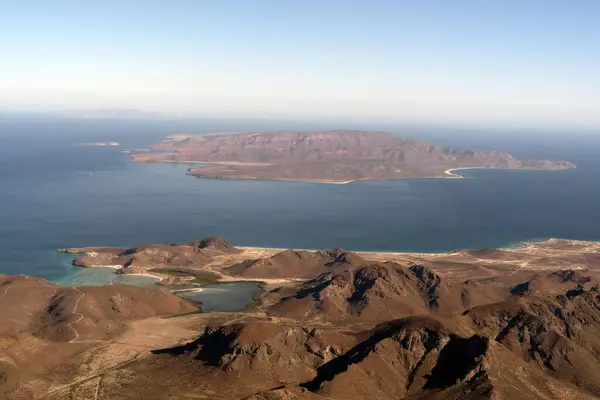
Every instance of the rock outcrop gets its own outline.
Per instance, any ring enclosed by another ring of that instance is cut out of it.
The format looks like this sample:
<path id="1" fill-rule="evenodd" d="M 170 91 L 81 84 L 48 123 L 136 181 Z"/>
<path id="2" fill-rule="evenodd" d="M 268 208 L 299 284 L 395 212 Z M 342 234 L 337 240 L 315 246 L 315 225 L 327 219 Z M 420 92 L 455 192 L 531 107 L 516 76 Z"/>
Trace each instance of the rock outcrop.
<path id="1" fill-rule="evenodd" d="M 206 329 L 201 337 L 187 345 L 157 351 L 152 372 L 168 365 L 172 375 L 190 374 L 194 370 L 194 379 L 203 382 L 210 377 L 210 390 L 222 397 L 224 386 L 232 398 L 271 399 L 438 399 L 501 399 L 508 398 L 538 400 L 547 399 L 593 399 L 600 395 L 598 366 L 600 354 L 600 292 L 594 287 L 575 296 L 526 297 L 516 296 L 502 302 L 474 307 L 461 315 L 412 316 L 388 321 L 367 330 L 349 334 L 350 324 L 325 325 L 321 328 L 302 327 L 282 321 L 239 323 Z"/>
<path id="2" fill-rule="evenodd" d="M 108 266 L 120 268 L 118 273 L 124 274 L 140 272 L 149 268 L 178 268 L 201 267 L 209 262 L 212 257 L 227 254 L 235 254 L 241 252 L 222 237 L 214 236 L 187 243 L 167 245 L 161 244 L 149 244 L 126 248 L 95 247 L 58 249 L 59 252 L 71 254 L 83 254 L 73 260 L 73 265 L 84 267 L 95 267 Z"/>
<path id="3" fill-rule="evenodd" d="M 433 270 L 417 265 L 407 268 L 394 263 L 371 263 L 364 261 L 360 262 L 355 259 L 352 264 L 338 263 L 326 272 L 314 279 L 294 287 L 281 288 L 265 294 L 266 301 L 273 304 L 266 311 L 271 315 L 293 318 L 314 319 L 338 323 L 342 321 L 363 321 L 380 322 L 391 319 L 414 315 L 425 315 L 433 312 L 440 313 L 456 313 L 478 304 L 485 304 L 505 300 L 510 294 L 508 288 L 503 288 L 492 285 L 484 285 L 468 281 L 453 284 L 443 281 Z"/>
<path id="4" fill-rule="evenodd" d="M 227 269 L 228 273 L 245 277 L 258 278 L 309 278 L 327 271 L 333 266 L 343 264 L 352 264 L 357 265 L 366 262 L 355 254 L 338 249 L 329 250 L 311 251 L 294 250 L 290 249 L 278 253 L 271 257 L 247 260 L 241 263 L 232 266 Z"/>

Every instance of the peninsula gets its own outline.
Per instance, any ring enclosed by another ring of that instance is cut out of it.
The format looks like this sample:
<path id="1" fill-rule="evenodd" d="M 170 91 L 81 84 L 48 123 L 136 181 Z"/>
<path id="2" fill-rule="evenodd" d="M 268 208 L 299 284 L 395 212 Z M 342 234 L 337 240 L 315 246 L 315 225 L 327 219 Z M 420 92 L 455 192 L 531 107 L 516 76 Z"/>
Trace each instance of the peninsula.
<path id="1" fill-rule="evenodd" d="M 131 159 L 136 162 L 157 162 L 198 163 L 202 165 L 189 168 L 188 173 L 196 177 L 223 179 L 265 179 L 331 183 L 347 183 L 355 181 L 435 177 L 433 178 L 457 177 L 448 171 L 461 168 L 478 168 L 552 170 L 573 169 L 575 165 L 566 161 L 532 160 L 517 160 L 507 153 L 500 151 L 478 151 L 436 146 L 420 140 L 409 140 L 384 132 L 333 130 L 318 132 L 301 132 L 293 131 L 238 133 L 176 134 L 151 147 L 152 152 L 143 154 L 132 154 Z"/>

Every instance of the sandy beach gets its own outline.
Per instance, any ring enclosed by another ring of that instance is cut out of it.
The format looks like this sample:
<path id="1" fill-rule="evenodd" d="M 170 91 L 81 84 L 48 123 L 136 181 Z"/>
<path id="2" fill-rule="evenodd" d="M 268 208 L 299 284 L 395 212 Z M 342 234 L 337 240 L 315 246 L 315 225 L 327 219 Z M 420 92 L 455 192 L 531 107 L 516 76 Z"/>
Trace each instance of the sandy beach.
<path id="1" fill-rule="evenodd" d="M 118 270 L 122 268 L 124 266 L 120 265 L 92 265 L 86 268 L 108 268 Z"/>
<path id="2" fill-rule="evenodd" d="M 298 179 L 275 178 L 271 178 L 267 180 L 271 180 L 283 181 L 298 182 L 309 183 L 326 184 L 330 184 L 339 185 L 348 184 L 356 181 L 353 180 L 341 181 L 316 180 L 314 180 L 304 179 L 306 180 Z"/>
<path id="3" fill-rule="evenodd" d="M 343 249 L 368 258 L 370 256 L 390 256 L 390 257 L 407 255 L 408 256 L 422 256 L 451 255 L 457 252 L 437 252 L 433 253 L 415 252 L 400 252 L 378 251 L 357 251 L 350 249 Z M 235 247 L 244 251 L 243 256 L 270 256 L 289 249 L 285 248 L 259 247 L 251 247 L 237 246 Z M 302 249 L 294 248 L 294 250 L 315 252 L 323 249 Z"/>
<path id="4" fill-rule="evenodd" d="M 459 167 L 457 168 L 452 168 L 445 171 L 444 170 L 445 175 L 446 175 L 451 178 L 466 178 L 462 175 L 453 173 L 453 171 L 463 170 L 480 169 L 491 169 L 488 167 Z"/>
<path id="5" fill-rule="evenodd" d="M 126 273 L 128 274 L 123 274 L 123 276 L 144 276 L 154 278 L 158 280 L 159 282 L 165 279 L 165 278 L 168 275 L 165 275 L 165 277 L 161 277 L 162 276 L 146 273 Z"/>

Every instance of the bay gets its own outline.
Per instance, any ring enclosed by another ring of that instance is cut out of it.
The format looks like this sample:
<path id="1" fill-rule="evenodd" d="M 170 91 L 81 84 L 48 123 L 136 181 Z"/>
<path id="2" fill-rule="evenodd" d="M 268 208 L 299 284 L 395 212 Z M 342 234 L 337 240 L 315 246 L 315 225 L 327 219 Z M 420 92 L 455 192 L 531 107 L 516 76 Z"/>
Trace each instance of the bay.
<path id="1" fill-rule="evenodd" d="M 57 118 L 1 117 L 0 127 L 0 273 L 39 276 L 62 284 L 79 284 L 85 280 L 101 282 L 101 277 L 81 277 L 82 270 L 70 265 L 70 259 L 55 253 L 56 248 L 87 246 L 132 246 L 145 243 L 178 243 L 213 235 L 222 235 L 236 245 L 292 248 L 343 248 L 352 250 L 434 252 L 466 248 L 509 247 L 526 240 L 553 237 L 592 240 L 600 239 L 598 224 L 600 220 L 600 162 L 596 156 L 599 140 L 591 135 L 549 140 L 540 137 L 508 133 L 505 137 L 477 135 L 472 133 L 444 135 L 443 131 L 430 133 L 428 139 L 438 144 L 503 149 L 521 157 L 562 159 L 575 162 L 579 168 L 569 171 L 519 171 L 479 170 L 461 171 L 474 179 L 415 179 L 334 185 L 271 181 L 227 181 L 199 179 L 184 175 L 189 165 L 132 164 L 122 148 L 146 146 L 173 132 L 243 129 L 241 121 L 118 121 L 70 120 Z M 78 147 L 76 143 L 90 141 L 119 141 L 122 147 Z M 251 121 L 244 130 L 260 127 L 276 129 L 287 127 Z M 296 129 L 312 129 L 307 125 Z"/>

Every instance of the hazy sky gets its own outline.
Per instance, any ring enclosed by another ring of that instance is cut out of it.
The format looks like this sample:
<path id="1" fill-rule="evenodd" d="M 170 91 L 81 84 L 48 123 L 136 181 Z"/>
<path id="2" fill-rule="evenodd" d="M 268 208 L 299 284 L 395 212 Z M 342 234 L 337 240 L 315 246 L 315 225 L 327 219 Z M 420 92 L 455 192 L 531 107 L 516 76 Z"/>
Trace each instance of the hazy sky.
<path id="1" fill-rule="evenodd" d="M 0 108 L 15 110 L 51 110 L 103 108 L 134 108 L 185 116 L 243 116 L 309 118 L 371 118 L 385 120 L 454 121 L 493 121 L 600 126 L 600 0 L 563 0 L 416 0 L 412 1 L 390 0 L 339 1 L 329 0 L 165 0 L 161 1 L 111 0 L 0 0 Z"/>

